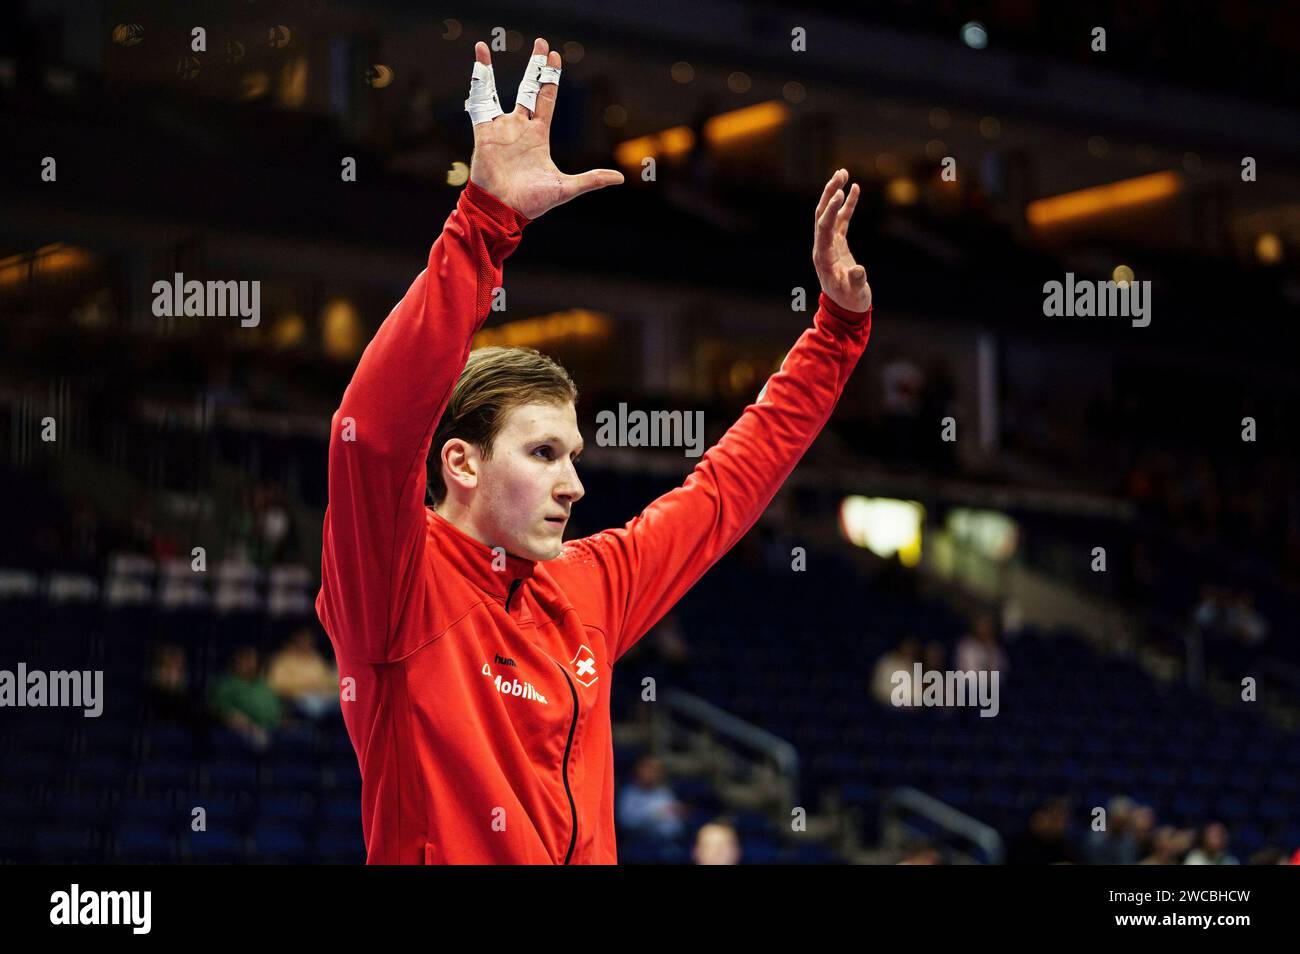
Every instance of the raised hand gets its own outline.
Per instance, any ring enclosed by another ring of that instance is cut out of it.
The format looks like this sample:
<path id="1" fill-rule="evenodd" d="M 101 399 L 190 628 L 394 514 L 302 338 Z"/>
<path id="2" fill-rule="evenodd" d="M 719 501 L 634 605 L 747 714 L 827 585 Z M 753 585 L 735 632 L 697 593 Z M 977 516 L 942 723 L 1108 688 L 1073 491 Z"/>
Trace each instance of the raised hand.
<path id="1" fill-rule="evenodd" d="M 503 113 L 480 93 L 478 105 L 483 108 L 480 121 L 473 125 L 475 143 L 470 172 L 470 181 L 530 219 L 535 219 L 547 211 L 584 193 L 624 182 L 624 176 L 616 170 L 596 169 L 577 175 L 561 173 L 550 158 L 549 131 L 558 89 L 558 73 L 552 81 L 539 70 L 539 64 L 530 63 L 528 68 L 534 83 L 540 77 L 543 85 L 536 93 L 535 111 L 518 100 L 512 113 Z M 494 86 L 490 49 L 481 41 L 475 45 L 476 69 L 467 111 L 473 103 L 475 90 L 488 91 L 484 84 Z M 546 39 L 536 38 L 532 56 L 546 56 L 545 66 L 558 70 L 562 63 L 559 52 L 549 51 Z"/>
<path id="2" fill-rule="evenodd" d="M 848 311 L 865 312 L 871 307 L 872 295 L 864 267 L 856 263 L 849 249 L 847 241 L 847 229 L 860 194 L 859 186 L 854 183 L 846 197 L 843 187 L 848 183 L 848 170 L 840 169 L 831 178 L 826 185 L 816 210 L 813 260 L 823 291 L 833 301 Z"/>

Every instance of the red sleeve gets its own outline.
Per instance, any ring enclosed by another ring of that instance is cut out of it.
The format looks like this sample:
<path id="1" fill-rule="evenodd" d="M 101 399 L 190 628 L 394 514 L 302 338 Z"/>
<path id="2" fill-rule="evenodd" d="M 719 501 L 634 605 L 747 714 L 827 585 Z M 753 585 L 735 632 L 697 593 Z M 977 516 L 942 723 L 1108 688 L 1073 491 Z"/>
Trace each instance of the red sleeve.
<path id="1" fill-rule="evenodd" d="M 392 658 L 391 636 L 401 607 L 424 578 L 419 569 L 425 538 L 426 459 L 433 433 L 468 357 L 472 338 L 490 310 L 493 289 L 501 285 L 503 262 L 518 246 L 527 219 L 471 182 L 466 185 L 430 252 L 428 263 L 369 343 L 333 417 L 329 450 L 328 503 L 323 530 L 322 586 L 316 607 L 327 632 L 359 658 L 376 662 Z"/>
<path id="2" fill-rule="evenodd" d="M 659 498 L 624 526 L 570 542 L 548 568 L 570 597 L 584 621 L 603 630 L 612 663 L 625 653 L 672 608 L 688 589 L 752 527 L 828 420 L 870 336 L 871 310 L 859 313 L 843 310 L 822 292 L 812 328 L 806 329 L 757 399 L 703 457 L 683 484 Z"/>

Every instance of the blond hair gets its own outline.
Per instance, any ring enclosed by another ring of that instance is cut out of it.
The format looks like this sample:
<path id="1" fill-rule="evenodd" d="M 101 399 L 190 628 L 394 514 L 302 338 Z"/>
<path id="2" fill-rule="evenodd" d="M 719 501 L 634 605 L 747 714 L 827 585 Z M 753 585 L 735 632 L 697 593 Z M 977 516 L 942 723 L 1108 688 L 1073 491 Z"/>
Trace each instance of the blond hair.
<path id="1" fill-rule="evenodd" d="M 567 371 L 552 359 L 531 348 L 491 346 L 472 351 L 453 389 L 451 397 L 435 431 L 427 460 L 427 494 L 436 507 L 441 505 L 447 492 L 441 464 L 441 449 L 447 441 L 456 437 L 476 446 L 485 459 L 491 459 L 494 441 L 504 425 L 508 413 L 516 407 L 531 403 L 576 404 L 579 391 Z"/>

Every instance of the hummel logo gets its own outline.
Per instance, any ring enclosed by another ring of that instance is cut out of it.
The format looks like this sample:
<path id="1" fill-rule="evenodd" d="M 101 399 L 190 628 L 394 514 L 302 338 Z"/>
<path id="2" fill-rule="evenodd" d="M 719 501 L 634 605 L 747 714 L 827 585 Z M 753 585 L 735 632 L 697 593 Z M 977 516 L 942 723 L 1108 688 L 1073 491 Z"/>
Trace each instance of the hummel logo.
<path id="1" fill-rule="evenodd" d="M 512 659 L 507 657 L 503 657 L 499 654 L 494 654 L 494 661 L 499 664 L 517 668 L 516 662 Z"/>

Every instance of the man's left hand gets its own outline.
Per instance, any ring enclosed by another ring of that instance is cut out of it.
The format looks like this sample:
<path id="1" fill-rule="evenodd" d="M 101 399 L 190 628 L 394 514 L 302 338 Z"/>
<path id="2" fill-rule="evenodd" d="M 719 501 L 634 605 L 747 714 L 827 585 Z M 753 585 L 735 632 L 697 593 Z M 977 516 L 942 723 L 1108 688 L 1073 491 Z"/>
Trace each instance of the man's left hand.
<path id="1" fill-rule="evenodd" d="M 871 307 L 872 295 L 864 267 L 856 263 L 848 247 L 847 230 L 860 194 L 859 186 L 855 183 L 845 196 L 844 187 L 848 181 L 848 170 L 841 169 L 827 182 L 816 211 L 813 261 L 824 293 L 838 305 L 849 311 L 864 312 Z"/>

